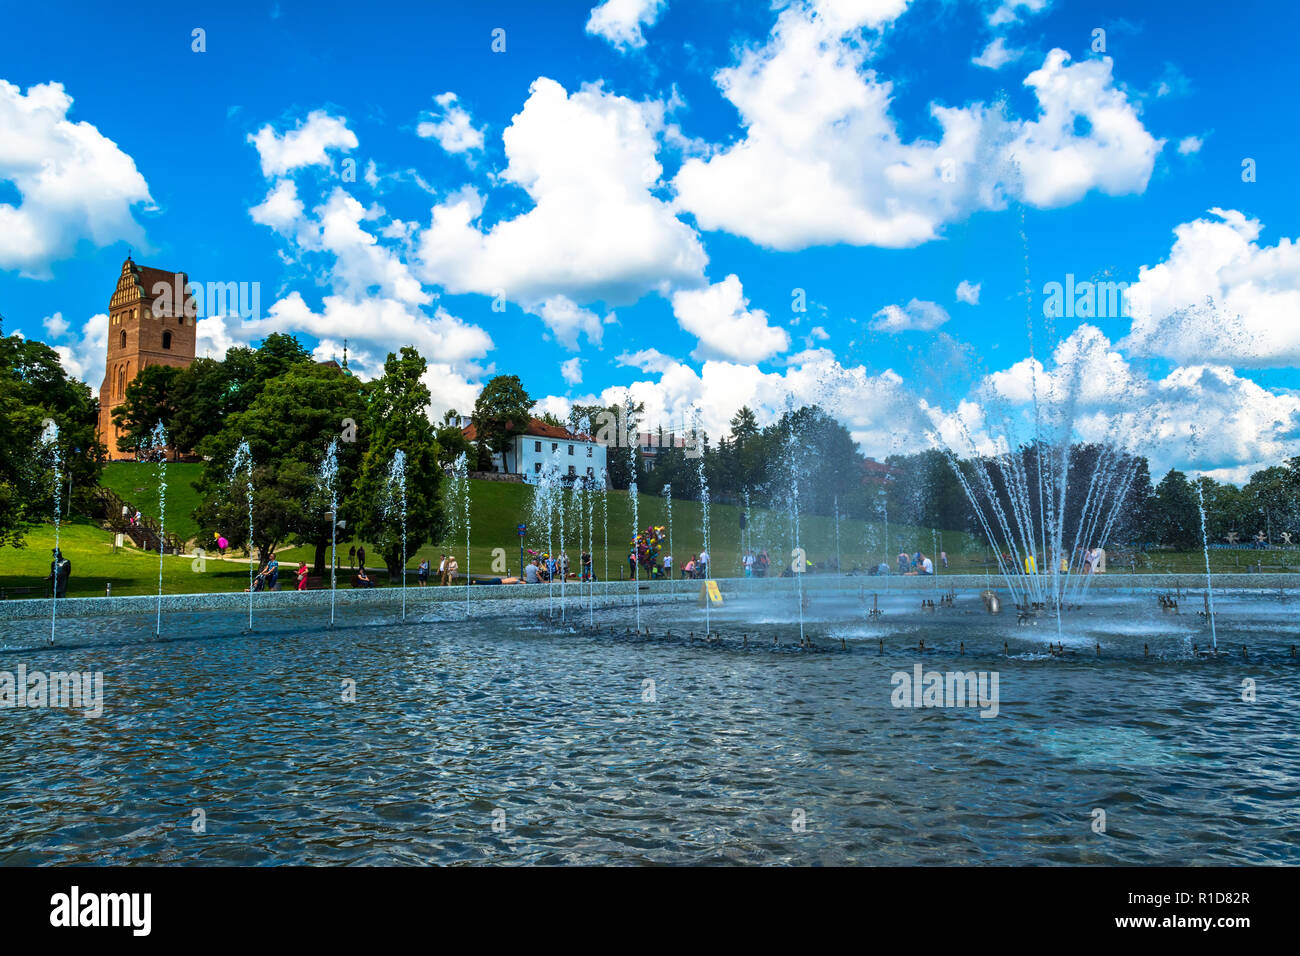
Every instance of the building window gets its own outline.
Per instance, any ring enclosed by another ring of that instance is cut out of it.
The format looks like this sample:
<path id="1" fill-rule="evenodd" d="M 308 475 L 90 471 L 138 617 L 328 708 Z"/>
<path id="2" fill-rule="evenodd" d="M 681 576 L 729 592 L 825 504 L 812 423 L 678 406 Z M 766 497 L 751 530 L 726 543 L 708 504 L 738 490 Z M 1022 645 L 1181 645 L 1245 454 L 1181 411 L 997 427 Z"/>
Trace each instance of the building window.
<path id="1" fill-rule="evenodd" d="M 534 471 L 539 474 L 541 469 L 541 462 L 534 462 Z"/>
<path id="2" fill-rule="evenodd" d="M 125 350 L 126 347 L 126 331 L 122 330 L 120 333 L 120 347 Z"/>
<path id="3" fill-rule="evenodd" d="M 586 448 L 586 455 L 589 459 L 593 457 L 593 446 L 588 445 Z"/>
<path id="4" fill-rule="evenodd" d="M 576 474 L 576 470 L 575 466 L 571 465 L 568 468 L 568 475 L 573 478 Z"/>
<path id="5" fill-rule="evenodd" d="M 591 467 L 586 467 L 586 474 L 588 478 L 594 478 L 594 469 Z"/>
<path id="6" fill-rule="evenodd" d="M 172 341 L 172 335 L 171 331 L 163 331 L 162 344 L 163 349 L 170 350 Z"/>
<path id="7" fill-rule="evenodd" d="M 542 443 L 539 441 L 535 441 L 535 452 L 539 454 L 542 450 Z"/>
<path id="8" fill-rule="evenodd" d="M 553 453 L 558 450 L 558 443 L 552 442 L 551 445 L 551 452 Z"/>
<path id="9" fill-rule="evenodd" d="M 574 445 L 571 443 L 568 447 L 568 455 L 573 457 L 574 453 Z"/>

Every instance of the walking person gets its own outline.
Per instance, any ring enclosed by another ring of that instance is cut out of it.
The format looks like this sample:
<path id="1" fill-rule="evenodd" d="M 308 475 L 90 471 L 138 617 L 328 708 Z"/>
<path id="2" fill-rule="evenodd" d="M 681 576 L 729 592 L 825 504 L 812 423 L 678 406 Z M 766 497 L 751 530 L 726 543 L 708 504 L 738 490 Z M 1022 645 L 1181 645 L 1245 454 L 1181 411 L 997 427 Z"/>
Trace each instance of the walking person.
<path id="1" fill-rule="evenodd" d="M 301 561 L 296 573 L 297 575 L 297 590 L 302 591 L 307 589 L 307 585 L 309 573 L 309 569 L 307 564 L 305 560 Z"/>
<path id="2" fill-rule="evenodd" d="M 420 563 L 417 570 L 417 577 L 420 587 L 426 586 L 428 581 L 430 570 L 430 564 L 429 559 L 425 558 Z"/>
<path id="3" fill-rule="evenodd" d="M 672 576 L 673 558 L 671 554 L 665 554 L 662 561 L 664 577 L 671 581 Z"/>
<path id="4" fill-rule="evenodd" d="M 458 576 L 458 563 L 454 554 L 449 557 L 447 573 L 448 583 L 454 584 Z"/>
<path id="5" fill-rule="evenodd" d="M 363 545 L 357 548 L 357 555 L 358 565 L 361 570 L 364 570 L 366 565 L 366 553 Z"/>
<path id="6" fill-rule="evenodd" d="M 448 559 L 446 554 L 442 554 L 440 557 L 439 574 L 439 585 L 444 587 L 447 583 L 447 569 Z"/>
<path id="7" fill-rule="evenodd" d="M 351 545 L 348 552 L 349 564 L 349 570 L 355 570 L 356 546 Z"/>
<path id="8" fill-rule="evenodd" d="M 279 563 L 274 552 L 269 553 L 267 568 L 267 589 L 271 591 L 278 591 L 278 581 Z"/>

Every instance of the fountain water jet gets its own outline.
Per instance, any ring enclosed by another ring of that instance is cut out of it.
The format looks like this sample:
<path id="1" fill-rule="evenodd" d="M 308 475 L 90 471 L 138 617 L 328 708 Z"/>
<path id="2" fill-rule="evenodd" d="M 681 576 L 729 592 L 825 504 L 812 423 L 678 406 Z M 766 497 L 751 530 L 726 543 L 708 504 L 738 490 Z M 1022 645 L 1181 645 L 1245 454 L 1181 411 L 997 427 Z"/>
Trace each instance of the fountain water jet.
<path id="1" fill-rule="evenodd" d="M 629 495 L 632 511 L 632 574 L 634 586 L 637 632 L 641 630 L 641 609 L 639 579 L 639 554 L 635 544 L 639 531 L 638 492 L 637 477 L 637 445 L 632 402 L 629 394 L 627 402 L 627 416 L 629 480 Z"/>
<path id="2" fill-rule="evenodd" d="M 165 550 L 165 508 L 166 486 L 166 457 L 167 435 L 164 427 L 160 421 L 155 426 L 151 433 L 152 446 L 150 451 L 157 457 L 159 490 L 159 528 L 158 537 L 159 559 L 159 583 L 157 605 L 155 636 L 160 638 L 161 628 L 161 606 L 163 587 L 163 561 Z"/>
<path id="3" fill-rule="evenodd" d="M 234 483 L 241 469 L 244 471 L 248 521 L 249 565 L 249 578 L 248 631 L 253 632 L 253 571 L 252 550 L 254 538 L 253 509 L 253 497 L 254 489 L 252 475 L 252 458 L 249 443 L 242 439 L 235 451 L 230 470 L 230 482 Z"/>
<path id="4" fill-rule="evenodd" d="M 62 557 L 59 549 L 60 541 L 60 510 L 62 483 L 60 450 L 58 445 L 59 431 L 57 424 L 52 420 L 47 420 L 40 440 L 43 447 L 49 450 L 53 463 L 54 523 L 54 542 L 51 583 L 52 592 L 50 645 L 54 644 L 56 628 L 57 612 L 59 567 Z"/>
<path id="5" fill-rule="evenodd" d="M 400 555 L 402 603 L 402 619 L 406 620 L 406 587 L 407 501 L 406 456 L 404 450 L 399 448 L 394 451 L 386 476 L 387 496 L 384 503 L 385 518 L 392 518 L 392 510 L 396 507 L 400 513 L 401 542 Z"/>
<path id="6" fill-rule="evenodd" d="M 329 502 L 329 515 L 331 522 L 330 596 L 330 626 L 333 627 L 335 622 L 335 602 L 337 559 L 338 462 L 337 453 L 337 439 L 332 439 L 327 447 L 317 475 L 317 484 L 325 493 Z"/>

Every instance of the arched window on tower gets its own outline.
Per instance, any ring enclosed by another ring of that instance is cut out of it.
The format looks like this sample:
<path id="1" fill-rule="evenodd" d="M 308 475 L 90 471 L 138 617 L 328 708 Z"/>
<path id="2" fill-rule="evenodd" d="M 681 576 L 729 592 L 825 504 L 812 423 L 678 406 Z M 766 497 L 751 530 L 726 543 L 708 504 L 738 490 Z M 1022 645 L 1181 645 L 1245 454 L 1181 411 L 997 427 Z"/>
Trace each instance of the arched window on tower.
<path id="1" fill-rule="evenodd" d="M 162 341 L 162 345 L 163 349 L 171 350 L 172 332 L 168 330 L 163 332 Z"/>
<path id="2" fill-rule="evenodd" d="M 124 350 L 126 347 L 126 342 L 127 338 L 126 331 L 122 330 L 120 333 L 120 347 Z"/>

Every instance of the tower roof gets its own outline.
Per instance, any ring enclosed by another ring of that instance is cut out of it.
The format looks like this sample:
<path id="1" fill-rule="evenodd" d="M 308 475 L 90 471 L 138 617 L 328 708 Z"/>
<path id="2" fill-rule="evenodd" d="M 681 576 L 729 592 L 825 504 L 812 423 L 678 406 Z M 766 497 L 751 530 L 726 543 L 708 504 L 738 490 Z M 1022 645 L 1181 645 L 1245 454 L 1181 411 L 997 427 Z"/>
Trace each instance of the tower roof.
<path id="1" fill-rule="evenodd" d="M 182 272 L 175 272 L 137 264 L 129 254 L 123 264 L 118 285 L 118 291 L 122 291 L 124 286 L 134 285 L 139 288 L 142 298 L 147 301 L 156 297 L 154 289 L 160 282 L 174 289 L 178 278 L 183 289 L 188 276 Z"/>

